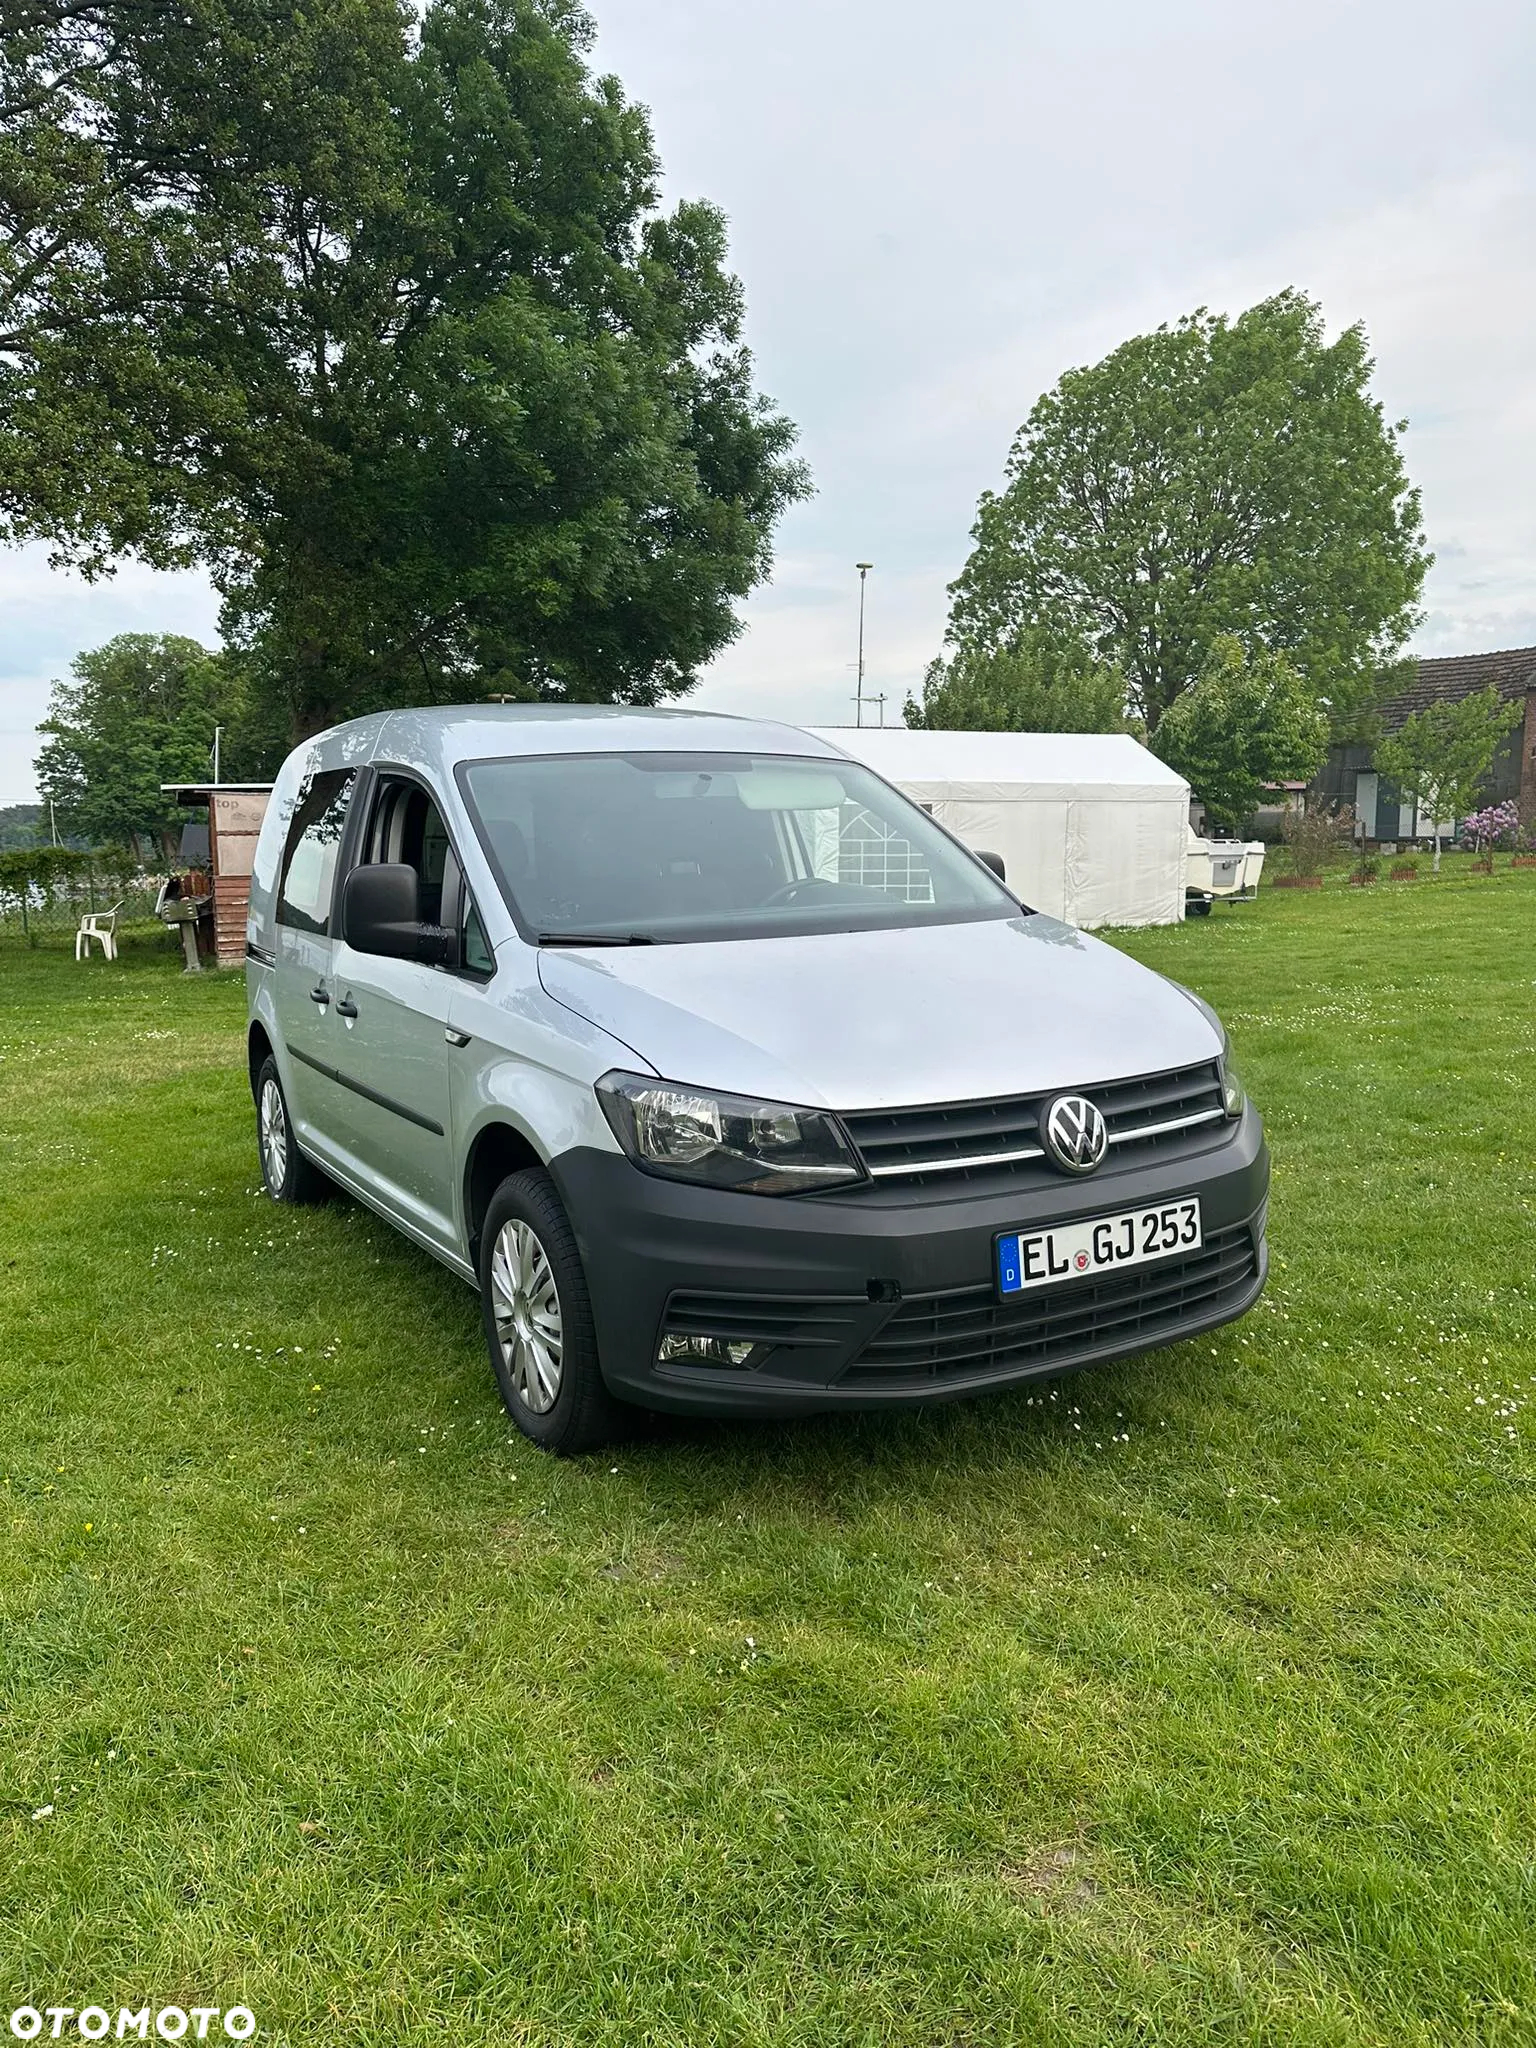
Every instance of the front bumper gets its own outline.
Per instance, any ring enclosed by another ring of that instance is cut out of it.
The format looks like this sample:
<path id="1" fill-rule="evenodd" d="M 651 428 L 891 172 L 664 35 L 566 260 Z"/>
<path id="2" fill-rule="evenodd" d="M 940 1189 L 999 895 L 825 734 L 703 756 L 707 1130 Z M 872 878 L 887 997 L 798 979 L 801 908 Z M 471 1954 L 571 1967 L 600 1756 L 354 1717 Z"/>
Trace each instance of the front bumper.
<path id="1" fill-rule="evenodd" d="M 644 1174 L 619 1154 L 578 1147 L 550 1165 L 582 1250 L 604 1376 L 619 1396 L 657 1410 L 770 1416 L 949 1399 L 1122 1357 L 1212 1329 L 1243 1314 L 1263 1290 L 1269 1161 L 1260 1120 L 1251 1107 L 1196 1152 L 1010 1194 L 951 1195 L 893 1208 L 845 1197 L 768 1198 L 693 1187 Z M 1205 1241 L 1202 1252 L 1029 1294 L 1022 1302 L 997 1302 L 991 1265 L 996 1234 L 1149 1206 L 1190 1194 L 1201 1198 Z M 748 1368 L 655 1362 L 663 1328 L 753 1341 Z"/>

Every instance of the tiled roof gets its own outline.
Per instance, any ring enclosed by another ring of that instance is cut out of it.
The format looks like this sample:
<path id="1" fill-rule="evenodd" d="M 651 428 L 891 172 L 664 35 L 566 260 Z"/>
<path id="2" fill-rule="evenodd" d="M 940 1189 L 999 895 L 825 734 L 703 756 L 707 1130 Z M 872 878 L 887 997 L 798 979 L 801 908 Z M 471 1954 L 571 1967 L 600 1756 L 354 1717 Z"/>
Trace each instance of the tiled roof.
<path id="1" fill-rule="evenodd" d="M 1397 731 L 1409 716 L 1435 703 L 1457 701 L 1492 684 L 1506 700 L 1518 699 L 1536 688 L 1536 646 L 1471 655 L 1423 658 L 1418 661 L 1415 682 L 1383 705 L 1382 716 L 1385 731 Z"/>

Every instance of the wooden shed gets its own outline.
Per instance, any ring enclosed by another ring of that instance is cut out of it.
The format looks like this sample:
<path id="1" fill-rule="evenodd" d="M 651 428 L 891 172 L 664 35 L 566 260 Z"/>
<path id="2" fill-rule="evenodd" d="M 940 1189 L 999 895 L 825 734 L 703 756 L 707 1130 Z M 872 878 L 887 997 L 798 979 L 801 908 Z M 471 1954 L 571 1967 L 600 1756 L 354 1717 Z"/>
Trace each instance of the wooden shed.
<path id="1" fill-rule="evenodd" d="M 273 787 L 271 783 L 167 784 L 164 791 L 186 807 L 207 807 L 209 820 L 210 864 L 213 891 L 215 950 L 218 966 L 238 966 L 244 961 L 248 902 L 255 847 Z"/>

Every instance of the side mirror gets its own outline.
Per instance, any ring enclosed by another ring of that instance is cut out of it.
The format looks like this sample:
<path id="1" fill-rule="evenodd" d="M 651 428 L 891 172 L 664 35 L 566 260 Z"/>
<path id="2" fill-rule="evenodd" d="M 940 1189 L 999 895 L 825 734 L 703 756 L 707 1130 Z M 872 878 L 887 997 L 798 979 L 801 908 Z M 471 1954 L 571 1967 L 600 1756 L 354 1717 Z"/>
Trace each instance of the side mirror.
<path id="1" fill-rule="evenodd" d="M 1006 883 L 1007 878 L 1005 864 L 1002 856 L 995 852 L 973 849 L 976 858 L 991 870 L 1000 882 Z"/>
<path id="2" fill-rule="evenodd" d="M 421 923 L 419 912 L 419 886 L 416 871 L 406 863 L 365 865 L 354 868 L 344 880 L 341 899 L 341 935 L 356 951 L 442 966 L 453 965 L 456 951 L 453 934 L 444 928 Z"/>

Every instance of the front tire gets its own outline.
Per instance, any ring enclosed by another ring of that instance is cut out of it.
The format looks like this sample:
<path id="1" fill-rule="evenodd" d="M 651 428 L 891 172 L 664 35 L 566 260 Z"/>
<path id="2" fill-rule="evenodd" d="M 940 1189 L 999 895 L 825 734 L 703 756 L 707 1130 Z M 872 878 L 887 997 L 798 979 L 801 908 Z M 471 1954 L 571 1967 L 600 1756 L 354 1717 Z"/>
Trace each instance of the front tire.
<path id="1" fill-rule="evenodd" d="M 588 1290 L 573 1232 L 554 1185 L 543 1171 L 529 1168 L 507 1177 L 492 1196 L 480 1233 L 479 1272 L 485 1332 L 498 1385 L 509 1416 L 532 1442 L 558 1455 L 574 1455 L 595 1449 L 619 1435 L 624 1412 L 602 1378 Z"/>
<path id="2" fill-rule="evenodd" d="M 269 1054 L 258 1071 L 255 1090 L 258 1150 L 264 1184 L 273 1201 L 288 1204 L 308 1203 L 320 1198 L 326 1189 L 323 1176 L 299 1150 L 275 1059 Z"/>

